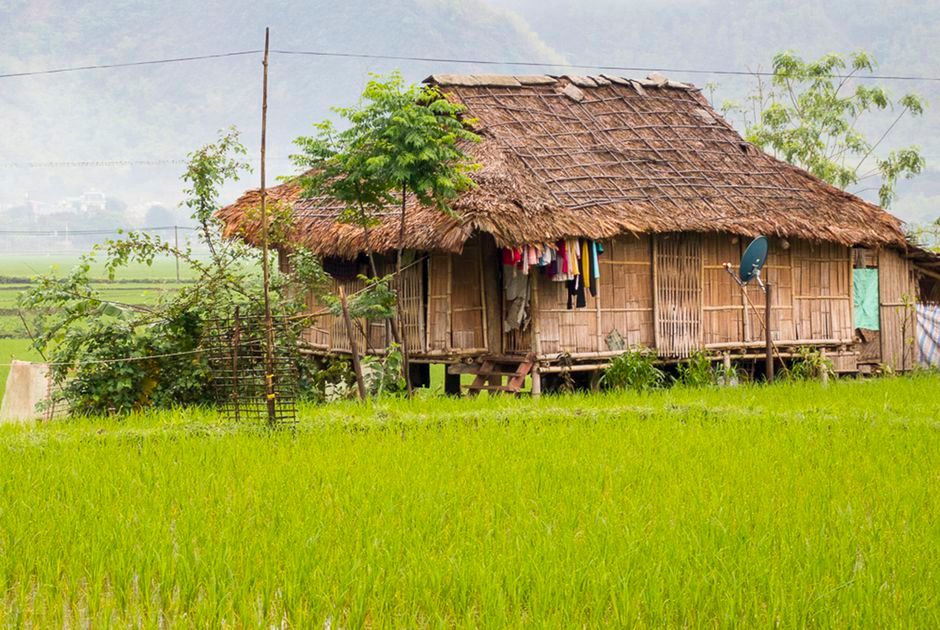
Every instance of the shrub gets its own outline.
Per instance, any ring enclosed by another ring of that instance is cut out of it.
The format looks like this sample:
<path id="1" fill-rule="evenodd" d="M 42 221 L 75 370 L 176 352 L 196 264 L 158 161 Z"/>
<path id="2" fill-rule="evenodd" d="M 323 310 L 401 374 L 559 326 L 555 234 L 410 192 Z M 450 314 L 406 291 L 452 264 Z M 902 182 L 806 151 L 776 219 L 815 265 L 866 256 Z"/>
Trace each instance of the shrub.
<path id="1" fill-rule="evenodd" d="M 825 373 L 828 376 L 834 376 L 834 370 L 832 362 L 828 359 L 817 349 L 806 347 L 800 347 L 797 351 L 797 355 L 792 361 L 789 367 L 785 372 L 785 377 L 791 380 L 804 380 L 821 379 Z"/>
<path id="2" fill-rule="evenodd" d="M 654 364 L 655 355 L 651 350 L 643 348 L 634 348 L 613 359 L 601 378 L 601 383 L 606 387 L 612 389 L 630 389 L 638 391 L 646 391 L 661 387 L 665 384 L 666 378 L 665 373 Z"/>
<path id="3" fill-rule="evenodd" d="M 718 381 L 718 373 L 712 363 L 711 356 L 706 351 L 700 350 L 696 350 L 684 361 L 680 362 L 677 367 L 677 381 L 682 384 L 689 387 L 703 387 L 716 384 Z"/>

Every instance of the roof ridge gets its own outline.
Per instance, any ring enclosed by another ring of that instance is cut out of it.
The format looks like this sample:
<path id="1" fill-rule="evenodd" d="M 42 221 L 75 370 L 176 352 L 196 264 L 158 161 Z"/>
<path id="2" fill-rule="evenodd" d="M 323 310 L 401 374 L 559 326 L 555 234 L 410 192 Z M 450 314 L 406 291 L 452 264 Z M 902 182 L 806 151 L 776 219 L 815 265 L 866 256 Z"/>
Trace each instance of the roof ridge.
<path id="1" fill-rule="evenodd" d="M 606 86 L 613 84 L 626 85 L 637 84 L 645 88 L 668 88 L 688 90 L 697 89 L 694 85 L 672 80 L 660 73 L 654 71 L 644 79 L 635 79 L 602 73 L 597 75 L 585 75 L 565 74 L 561 75 L 543 74 L 526 75 L 508 74 L 433 74 L 424 79 L 424 83 L 444 86 L 467 87 L 522 87 L 542 85 L 554 85 L 566 81 L 583 88 L 590 88 Z"/>

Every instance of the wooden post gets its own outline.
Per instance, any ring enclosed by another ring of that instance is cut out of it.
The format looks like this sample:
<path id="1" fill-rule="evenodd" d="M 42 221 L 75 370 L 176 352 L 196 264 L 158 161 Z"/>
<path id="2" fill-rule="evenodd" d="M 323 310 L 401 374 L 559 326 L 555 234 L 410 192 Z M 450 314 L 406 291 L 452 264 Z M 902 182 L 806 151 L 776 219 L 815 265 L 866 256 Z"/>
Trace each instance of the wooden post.
<path id="1" fill-rule="evenodd" d="M 359 393 L 360 400 L 366 400 L 367 394 L 360 364 L 358 349 L 355 337 L 355 333 L 349 312 L 347 300 L 344 288 L 341 284 L 339 287 L 339 294 L 343 317 L 348 336 L 353 367 Z"/>
<path id="2" fill-rule="evenodd" d="M 769 282 L 765 284 L 765 323 L 766 357 L 766 381 L 771 384 L 774 380 L 774 367 L 773 346 L 771 324 L 772 300 L 772 286 Z"/>
<path id="3" fill-rule="evenodd" d="M 829 380 L 829 371 L 826 366 L 825 363 L 827 359 L 827 353 L 825 348 L 822 348 L 820 351 L 822 362 L 821 380 L 823 387 L 828 386 Z"/>
<path id="4" fill-rule="evenodd" d="M 236 424 L 240 419 L 240 411 L 238 367 L 238 357 L 241 332 L 240 317 L 240 308 L 236 305 L 234 313 L 232 344 L 232 377 L 231 381 L 232 391 L 231 396 Z"/>
<path id="5" fill-rule="evenodd" d="M 541 343 L 538 292 L 538 283 L 539 277 L 537 272 L 534 268 L 530 273 L 529 277 L 530 287 L 530 302 L 532 334 L 532 344 L 535 361 L 531 373 L 531 392 L 533 397 L 539 397 L 541 393 L 541 380 L 538 361 L 542 353 Z"/>
<path id="6" fill-rule="evenodd" d="M 276 424 L 276 396 L 274 384 L 274 363 L 273 348 L 274 344 L 273 323 L 270 305 L 269 286 L 270 281 L 269 274 L 268 223 L 266 202 L 267 196 L 265 181 L 266 171 L 266 124 L 268 83 L 269 39 L 269 28 L 266 27 L 263 64 L 262 117 L 261 126 L 260 195 L 261 202 L 263 289 L 265 332 L 265 374 L 268 423 L 272 426 Z"/>

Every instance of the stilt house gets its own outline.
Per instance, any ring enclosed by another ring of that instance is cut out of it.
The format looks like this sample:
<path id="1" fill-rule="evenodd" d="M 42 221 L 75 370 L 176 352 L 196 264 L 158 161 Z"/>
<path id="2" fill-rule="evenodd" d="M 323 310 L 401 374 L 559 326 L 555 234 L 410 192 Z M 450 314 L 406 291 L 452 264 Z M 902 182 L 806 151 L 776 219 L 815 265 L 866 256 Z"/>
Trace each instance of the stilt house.
<path id="1" fill-rule="evenodd" d="M 902 371 L 914 365 L 912 304 L 922 292 L 917 281 L 938 279 L 932 258 L 911 256 L 899 220 L 884 210 L 766 154 L 742 139 L 695 87 L 655 75 L 640 81 L 611 76 L 433 75 L 426 80 L 466 107 L 483 141 L 467 149 L 483 167 L 473 175 L 477 186 L 457 199 L 453 216 L 409 202 L 405 242 L 409 257 L 402 300 L 410 356 L 417 364 L 448 363 L 453 373 L 509 361 L 540 375 L 597 370 L 626 348 L 645 345 L 667 363 L 702 348 L 733 361 L 764 356 L 763 297 L 756 285 L 743 292 L 723 265 L 737 262 L 752 236 L 766 235 L 772 244 L 763 279 L 773 284 L 771 331 L 781 358 L 804 345 L 825 350 L 840 371 L 854 371 L 882 363 Z M 302 199 L 297 184 L 287 183 L 269 190 L 270 198 L 290 205 L 295 216 L 291 240 L 321 255 L 336 284 L 350 293 L 363 286 L 357 275 L 367 273 L 362 228 L 337 222 L 338 207 L 324 199 Z M 350 344 L 342 319 L 324 315 L 304 334 L 310 350 L 330 354 L 349 353 Z M 256 238 L 258 191 L 250 191 L 220 213 L 229 234 Z M 398 245 L 398 211 L 391 207 L 369 234 L 374 250 L 391 254 Z M 385 324 L 374 321 L 357 331 L 359 349 L 380 353 L 387 343 Z"/>

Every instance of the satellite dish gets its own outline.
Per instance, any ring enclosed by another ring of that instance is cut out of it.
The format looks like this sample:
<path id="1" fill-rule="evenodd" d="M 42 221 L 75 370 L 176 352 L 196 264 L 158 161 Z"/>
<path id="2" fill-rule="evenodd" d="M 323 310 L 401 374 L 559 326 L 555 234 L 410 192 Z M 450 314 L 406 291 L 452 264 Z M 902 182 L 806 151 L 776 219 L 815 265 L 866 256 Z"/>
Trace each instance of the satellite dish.
<path id="1" fill-rule="evenodd" d="M 767 259 L 769 245 L 766 237 L 762 236 L 758 236 L 749 244 L 742 256 L 739 272 L 740 281 L 746 284 L 759 274 Z"/>

